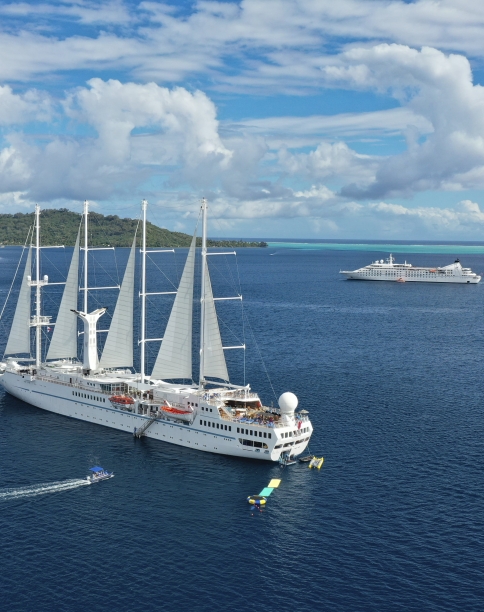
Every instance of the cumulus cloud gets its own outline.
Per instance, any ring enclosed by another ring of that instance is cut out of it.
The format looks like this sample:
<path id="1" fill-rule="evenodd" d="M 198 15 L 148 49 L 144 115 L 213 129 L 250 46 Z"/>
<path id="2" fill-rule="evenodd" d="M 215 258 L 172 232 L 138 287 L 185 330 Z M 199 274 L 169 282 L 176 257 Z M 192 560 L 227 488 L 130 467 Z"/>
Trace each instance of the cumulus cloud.
<path id="1" fill-rule="evenodd" d="M 341 180 L 350 179 L 366 182 L 373 177 L 379 161 L 372 156 L 359 154 L 348 147 L 345 143 L 340 141 L 335 143 L 323 142 L 314 150 L 307 154 L 298 153 L 293 154 L 284 149 L 279 152 L 279 164 L 290 174 L 304 176 L 313 179 L 327 179 L 336 177 Z"/>
<path id="2" fill-rule="evenodd" d="M 354 48 L 345 52 L 334 62 L 327 62 L 323 69 L 326 79 L 353 87 L 386 90 L 403 104 L 426 119 L 432 125 L 432 131 L 422 143 L 415 138 L 409 138 L 407 152 L 383 160 L 371 184 L 363 187 L 355 183 L 346 186 L 341 193 L 348 198 L 375 199 L 386 196 L 409 195 L 416 191 L 441 188 L 452 183 L 455 189 L 481 187 L 484 167 L 484 87 L 472 83 L 472 74 L 468 60 L 463 56 L 447 55 L 435 49 L 424 48 L 420 51 L 396 44 L 382 44 L 369 48 Z"/>
<path id="3" fill-rule="evenodd" d="M 42 92 L 35 90 L 30 90 L 23 94 L 15 94 L 9 85 L 0 86 L 0 125 L 5 126 L 11 126 L 17 124 L 24 124 L 33 120 L 42 121 L 46 121 L 50 119 L 52 115 L 52 106 L 51 101 L 48 95 Z"/>
<path id="4" fill-rule="evenodd" d="M 207 176 L 228 165 L 232 154 L 220 140 L 214 104 L 201 92 L 191 93 L 182 88 L 167 89 L 151 84 L 142 85 L 92 79 L 87 87 L 79 88 L 66 97 L 64 107 L 68 117 L 77 124 L 77 129 L 89 133 L 81 138 L 52 136 L 46 144 L 39 145 L 17 132 L 6 136 L 9 145 L 0 151 L 0 167 L 4 171 L 0 177 L 0 189 L 29 192 L 30 197 L 45 201 L 57 198 L 90 198 L 103 199 L 130 187 L 137 187 L 156 172 L 160 174 L 166 165 L 180 181 L 203 184 Z M 2 117 L 2 99 L 0 90 L 0 122 Z M 9 116 L 7 104 L 4 116 Z M 9 118 L 16 119 L 12 110 Z"/>

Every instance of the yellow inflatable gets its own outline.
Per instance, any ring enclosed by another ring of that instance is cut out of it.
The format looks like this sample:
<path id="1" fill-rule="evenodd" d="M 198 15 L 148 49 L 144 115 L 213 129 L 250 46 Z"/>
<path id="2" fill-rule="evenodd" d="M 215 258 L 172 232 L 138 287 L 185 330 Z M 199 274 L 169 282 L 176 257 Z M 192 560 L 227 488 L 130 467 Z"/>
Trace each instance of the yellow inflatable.
<path id="1" fill-rule="evenodd" d="M 265 505 L 267 501 L 265 497 L 258 495 L 248 496 L 247 500 L 249 504 L 256 505 Z"/>

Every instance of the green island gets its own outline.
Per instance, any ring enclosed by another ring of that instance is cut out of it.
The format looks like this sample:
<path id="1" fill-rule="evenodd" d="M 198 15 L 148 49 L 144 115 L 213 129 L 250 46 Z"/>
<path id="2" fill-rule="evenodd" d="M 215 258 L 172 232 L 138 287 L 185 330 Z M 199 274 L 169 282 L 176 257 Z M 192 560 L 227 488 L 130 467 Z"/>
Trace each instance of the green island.
<path id="1" fill-rule="evenodd" d="M 131 246 L 138 219 L 122 218 L 116 215 L 104 215 L 94 212 L 89 213 L 89 245 L 95 247 L 126 247 Z M 65 209 L 46 209 L 41 212 L 42 245 L 57 245 L 74 246 L 81 219 L 81 215 Z M 15 213 L 13 214 L 0 214 L 0 245 L 11 246 L 24 244 L 29 230 L 34 224 L 34 213 Z M 191 242 L 191 236 L 187 234 L 168 230 L 147 222 L 147 247 L 188 247 Z M 208 239 L 206 244 L 210 247 L 267 247 L 267 243 L 258 241 L 226 240 L 218 240 Z M 197 245 L 201 246 L 201 239 L 197 238 Z"/>

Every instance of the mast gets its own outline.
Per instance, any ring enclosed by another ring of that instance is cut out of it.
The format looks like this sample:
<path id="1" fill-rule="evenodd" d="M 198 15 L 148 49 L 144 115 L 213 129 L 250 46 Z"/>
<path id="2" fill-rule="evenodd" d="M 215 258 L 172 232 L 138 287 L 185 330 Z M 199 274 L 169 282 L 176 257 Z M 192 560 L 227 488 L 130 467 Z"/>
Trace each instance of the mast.
<path id="1" fill-rule="evenodd" d="M 84 292 L 83 309 L 86 314 L 88 311 L 88 215 L 88 211 L 89 205 L 87 199 L 84 202 Z"/>
<path id="2" fill-rule="evenodd" d="M 40 206 L 36 204 L 35 209 L 36 231 L 36 347 L 35 358 L 36 368 L 39 368 L 41 363 L 41 307 L 41 297 L 40 274 Z"/>
<path id="3" fill-rule="evenodd" d="M 205 337 L 204 339 L 205 331 L 205 292 L 206 260 L 207 251 L 206 242 L 207 216 L 207 202 L 205 198 L 202 198 L 201 204 L 202 216 L 202 249 L 201 254 L 202 258 L 201 265 L 201 296 L 200 300 L 201 304 L 201 319 L 200 342 L 200 362 L 199 385 L 200 389 L 202 389 L 204 385 L 204 347 Z"/>
<path id="4" fill-rule="evenodd" d="M 146 221 L 147 201 L 143 199 L 142 204 L 142 263 L 141 296 L 141 344 L 140 367 L 140 381 L 143 385 L 145 381 L 145 362 L 146 326 L 145 322 L 146 314 Z"/>

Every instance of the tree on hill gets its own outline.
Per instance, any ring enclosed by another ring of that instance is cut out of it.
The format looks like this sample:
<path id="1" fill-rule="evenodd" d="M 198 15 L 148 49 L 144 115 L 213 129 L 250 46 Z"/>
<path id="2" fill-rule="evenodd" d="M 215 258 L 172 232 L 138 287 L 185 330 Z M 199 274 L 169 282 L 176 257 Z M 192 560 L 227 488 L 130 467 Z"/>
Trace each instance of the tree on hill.
<path id="1" fill-rule="evenodd" d="M 131 245 L 138 223 L 137 219 L 121 218 L 115 214 L 106 216 L 92 211 L 89 215 L 89 244 L 94 247 L 112 246 L 117 247 L 127 247 Z M 63 209 L 46 209 L 41 212 L 42 245 L 57 245 L 74 246 L 77 234 L 82 218 L 80 214 Z M 24 245 L 29 228 L 34 225 L 34 213 L 17 213 L 13 214 L 0 214 L 0 245 Z M 189 247 L 192 237 L 186 233 L 168 231 L 147 221 L 147 247 Z M 221 247 L 262 247 L 268 244 L 261 242 L 231 241 L 208 240 L 208 246 Z"/>

